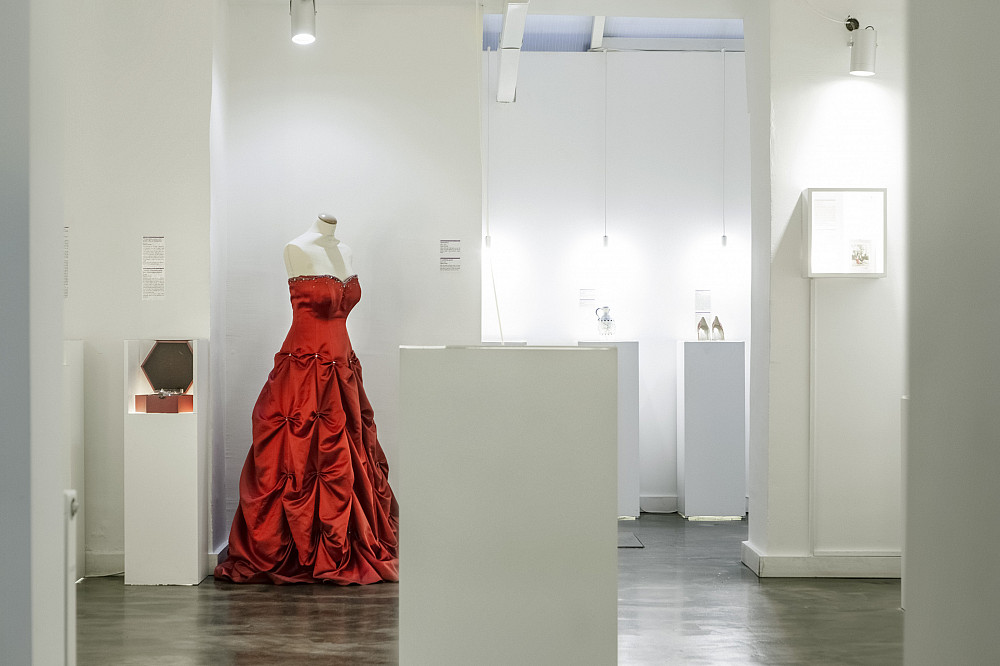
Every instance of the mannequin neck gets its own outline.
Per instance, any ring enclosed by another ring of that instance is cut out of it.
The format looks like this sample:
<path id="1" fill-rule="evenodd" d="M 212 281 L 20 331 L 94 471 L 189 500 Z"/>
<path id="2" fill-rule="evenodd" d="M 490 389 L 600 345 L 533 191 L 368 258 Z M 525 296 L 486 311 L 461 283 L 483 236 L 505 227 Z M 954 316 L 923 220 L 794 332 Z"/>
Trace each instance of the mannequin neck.
<path id="1" fill-rule="evenodd" d="M 321 218 L 317 218 L 312 225 L 311 231 L 327 237 L 333 238 L 335 235 L 337 224 L 336 222 L 327 222 Z"/>

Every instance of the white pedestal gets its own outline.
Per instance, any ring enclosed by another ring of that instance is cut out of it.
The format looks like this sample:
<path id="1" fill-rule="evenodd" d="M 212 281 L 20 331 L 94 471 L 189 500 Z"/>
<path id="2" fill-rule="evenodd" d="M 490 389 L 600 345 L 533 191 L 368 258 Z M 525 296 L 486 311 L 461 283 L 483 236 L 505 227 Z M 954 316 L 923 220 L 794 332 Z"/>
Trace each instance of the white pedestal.
<path id="1" fill-rule="evenodd" d="M 614 347 L 618 349 L 618 512 L 619 517 L 638 517 L 640 513 L 639 432 L 639 350 L 637 341 L 580 341 L 579 346 L 598 347 Z"/>
<path id="2" fill-rule="evenodd" d="M 681 514 L 688 517 L 744 517 L 746 504 L 744 342 L 695 342 L 679 341 L 678 347 L 677 382 L 678 507 Z"/>
<path id="3" fill-rule="evenodd" d="M 401 507 L 399 617 L 400 664 L 614 664 L 617 653 L 616 405 L 617 389 L 616 350 L 573 347 L 520 347 L 400 348 L 401 435 L 396 486 Z"/>
<path id="4" fill-rule="evenodd" d="M 140 367 L 154 340 L 129 340 L 125 342 L 124 491 L 125 583 L 145 585 L 179 584 L 196 585 L 208 575 L 207 564 L 209 525 L 207 495 L 207 341 L 190 340 L 194 354 L 194 413 L 149 414 L 134 412 L 134 395 L 153 391 L 143 377 Z"/>

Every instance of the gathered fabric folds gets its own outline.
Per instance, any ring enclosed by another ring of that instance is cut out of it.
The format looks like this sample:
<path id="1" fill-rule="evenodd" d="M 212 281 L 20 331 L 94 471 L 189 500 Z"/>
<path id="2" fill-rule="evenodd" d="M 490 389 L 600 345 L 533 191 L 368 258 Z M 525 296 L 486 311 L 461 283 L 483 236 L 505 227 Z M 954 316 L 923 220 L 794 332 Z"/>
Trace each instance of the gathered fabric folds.
<path id="1" fill-rule="evenodd" d="M 240 501 L 230 532 L 228 558 L 215 568 L 215 578 L 246 583 L 298 583 L 326 581 L 341 584 L 363 584 L 398 580 L 398 506 L 388 482 L 388 464 L 377 438 L 373 410 L 364 392 L 361 368 L 347 335 L 346 317 L 362 295 L 356 275 L 342 281 L 334 276 L 304 276 L 288 280 L 293 310 L 292 325 L 252 412 L 253 440 L 242 471 L 239 485 Z"/>

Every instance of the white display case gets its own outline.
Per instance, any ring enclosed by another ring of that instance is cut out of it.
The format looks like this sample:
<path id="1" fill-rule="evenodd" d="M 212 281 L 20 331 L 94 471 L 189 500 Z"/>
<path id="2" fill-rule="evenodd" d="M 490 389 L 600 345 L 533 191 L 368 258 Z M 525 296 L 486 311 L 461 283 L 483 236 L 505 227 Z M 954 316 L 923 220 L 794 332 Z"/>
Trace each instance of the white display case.
<path id="1" fill-rule="evenodd" d="M 208 502 L 207 395 L 208 365 L 206 340 L 189 340 L 193 356 L 193 384 L 188 392 L 193 396 L 193 411 L 186 413 L 142 413 L 136 411 L 135 395 L 149 394 L 152 390 L 140 367 L 156 340 L 126 340 L 124 344 L 125 359 L 124 450 L 124 517 L 125 583 L 148 585 L 196 585 L 208 575 L 209 526 Z"/>
<path id="2" fill-rule="evenodd" d="M 394 482 L 400 506 L 399 664 L 614 664 L 617 652 L 617 534 L 616 515 L 617 355 L 615 349 L 578 347 L 404 347 L 400 349 L 400 436 Z"/>
<path id="3" fill-rule="evenodd" d="M 803 222 L 806 247 L 805 260 L 805 273 L 808 278 L 841 277 L 880 278 L 886 276 L 887 214 L 887 191 L 883 188 L 809 188 L 803 194 Z"/>
<path id="4" fill-rule="evenodd" d="M 679 341 L 677 361 L 677 441 L 678 509 L 680 514 L 688 518 L 742 518 L 746 511 L 745 414 L 745 344 L 739 341 Z"/>
<path id="5" fill-rule="evenodd" d="M 598 347 L 616 347 L 618 352 L 618 518 L 638 518 L 640 513 L 640 471 L 639 408 L 639 343 L 635 341 L 598 341 L 578 341 L 579 346 Z"/>

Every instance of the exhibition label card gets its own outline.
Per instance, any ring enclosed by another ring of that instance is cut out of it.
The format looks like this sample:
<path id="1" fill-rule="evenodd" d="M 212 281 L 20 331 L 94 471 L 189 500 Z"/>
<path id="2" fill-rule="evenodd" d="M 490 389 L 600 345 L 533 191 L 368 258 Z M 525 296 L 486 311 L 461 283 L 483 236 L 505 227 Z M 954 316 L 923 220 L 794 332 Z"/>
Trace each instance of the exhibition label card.
<path id="1" fill-rule="evenodd" d="M 711 290 L 695 290 L 695 313 L 700 314 L 711 313 Z"/>
<path id="2" fill-rule="evenodd" d="M 141 286 L 142 300 L 163 300 L 165 296 L 165 236 L 142 236 Z"/>
<path id="3" fill-rule="evenodd" d="M 458 239 L 441 239 L 439 242 L 439 269 L 443 272 L 452 272 L 461 270 L 461 241 Z"/>
<path id="4" fill-rule="evenodd" d="M 63 241 L 64 245 L 63 268 L 63 285 L 64 299 L 69 297 L 69 270 L 70 248 L 70 230 L 69 226 L 64 226 L 64 230 Z"/>

